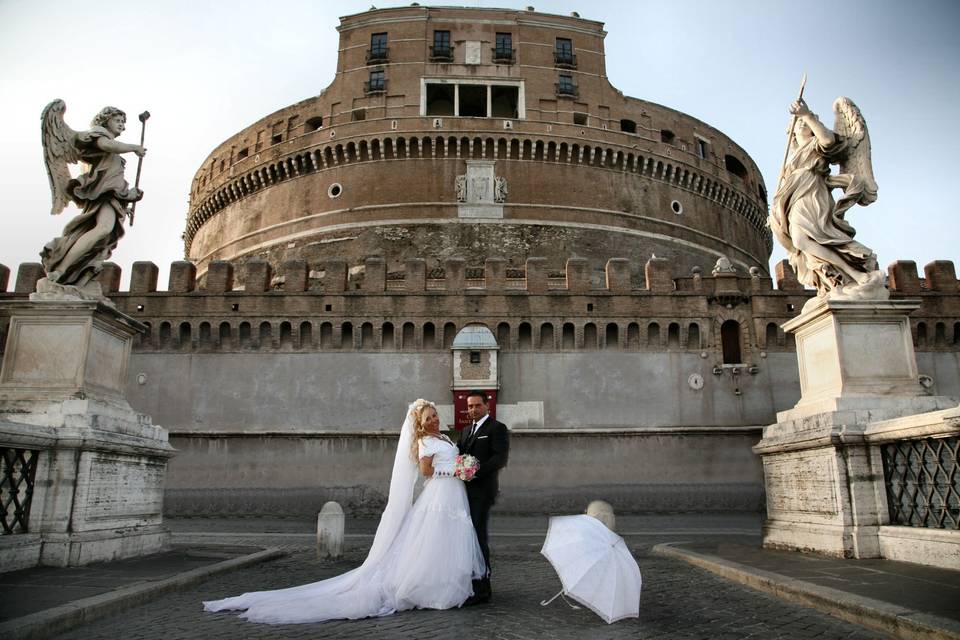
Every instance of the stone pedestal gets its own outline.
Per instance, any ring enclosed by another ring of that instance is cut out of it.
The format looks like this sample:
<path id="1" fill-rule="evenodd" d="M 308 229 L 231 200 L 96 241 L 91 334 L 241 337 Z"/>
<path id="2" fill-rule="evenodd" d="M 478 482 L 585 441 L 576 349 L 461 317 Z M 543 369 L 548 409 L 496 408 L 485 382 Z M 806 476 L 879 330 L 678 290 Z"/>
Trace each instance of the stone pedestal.
<path id="1" fill-rule="evenodd" d="M 794 408 L 778 413 L 778 422 L 765 428 L 763 438 L 753 450 L 763 458 L 767 503 L 767 519 L 764 526 L 764 547 L 816 551 L 836 556 L 864 558 L 880 556 L 879 527 L 888 522 L 882 462 L 878 451 L 864 438 L 869 423 L 948 408 L 957 404 L 949 398 L 929 396 L 919 382 L 908 316 L 920 304 L 912 300 L 883 301 L 822 301 L 783 326 L 785 331 L 795 332 L 801 385 L 801 399 Z"/>
<path id="2" fill-rule="evenodd" d="M 149 416 L 136 413 L 125 400 L 124 389 L 132 337 L 143 330 L 142 324 L 100 302 L 59 300 L 37 302 L 15 301 L 3 303 L 0 311 L 11 318 L 0 380 L 0 447 L 36 460 L 28 520 L 13 533 L 0 538 L 0 571 L 36 565 L 71 566 L 156 552 L 164 547 L 169 537 L 162 525 L 163 483 L 167 460 L 173 453 L 164 430 L 152 424 Z M 13 514 L 9 509 L 5 516 L 9 522 Z M 20 491 L 26 497 L 26 481 Z"/>

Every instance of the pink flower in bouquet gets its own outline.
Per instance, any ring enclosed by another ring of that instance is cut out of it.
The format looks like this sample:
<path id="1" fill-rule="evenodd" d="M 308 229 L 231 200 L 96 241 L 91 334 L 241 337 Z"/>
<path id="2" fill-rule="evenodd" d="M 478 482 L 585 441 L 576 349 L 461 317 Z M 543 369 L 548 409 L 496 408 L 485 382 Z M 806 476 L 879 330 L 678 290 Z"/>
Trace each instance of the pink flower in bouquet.
<path id="1" fill-rule="evenodd" d="M 456 459 L 454 475 L 465 482 L 471 481 L 479 468 L 479 462 L 475 457 L 468 454 L 457 455 Z"/>

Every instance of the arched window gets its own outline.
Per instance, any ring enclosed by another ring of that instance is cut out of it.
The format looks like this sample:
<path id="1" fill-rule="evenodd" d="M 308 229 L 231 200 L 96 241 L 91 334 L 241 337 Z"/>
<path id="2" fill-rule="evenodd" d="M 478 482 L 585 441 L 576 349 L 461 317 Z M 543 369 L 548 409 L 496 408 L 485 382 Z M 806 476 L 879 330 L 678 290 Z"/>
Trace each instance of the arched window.
<path id="1" fill-rule="evenodd" d="M 674 322 L 668 325 L 668 329 L 667 344 L 668 348 L 676 349 L 680 347 L 680 328 L 679 324 Z"/>
<path id="2" fill-rule="evenodd" d="M 927 343 L 927 328 L 926 323 L 922 322 L 917 323 L 916 338 L 916 347 L 925 347 Z"/>
<path id="3" fill-rule="evenodd" d="M 222 322 L 219 326 L 219 342 L 221 347 L 228 347 L 232 346 L 231 325 L 227 322 Z"/>
<path id="4" fill-rule="evenodd" d="M 363 349 L 369 349 L 374 348 L 373 331 L 373 323 L 365 322 L 361 325 L 360 342 L 360 347 Z"/>
<path id="5" fill-rule="evenodd" d="M 509 324 L 505 322 L 498 323 L 497 332 L 497 339 L 498 345 L 502 348 L 510 348 L 510 328 Z"/>
<path id="6" fill-rule="evenodd" d="M 313 346 L 312 329 L 312 323 L 305 321 L 300 324 L 299 335 L 299 342 L 300 348 L 310 348 Z"/>
<path id="7" fill-rule="evenodd" d="M 403 323 L 402 332 L 402 348 L 405 350 L 412 350 L 416 349 L 415 330 L 414 324 L 410 322 Z"/>
<path id="8" fill-rule="evenodd" d="M 740 343 L 740 324 L 735 320 L 727 320 L 721 326 L 721 338 L 724 364 L 738 364 L 742 362 Z"/>
<path id="9" fill-rule="evenodd" d="M 532 349 L 532 329 L 530 324 L 526 322 L 522 322 L 519 326 L 518 343 L 518 349 Z"/>
<path id="10" fill-rule="evenodd" d="M 452 348 L 453 342 L 456 336 L 457 332 L 456 325 L 452 322 L 447 322 L 444 326 L 444 337 L 443 335 L 444 348 L 447 349 Z"/>
<path id="11" fill-rule="evenodd" d="M 436 345 L 435 325 L 431 322 L 428 322 L 423 325 L 423 349 L 434 349 Z"/>
<path id="12" fill-rule="evenodd" d="M 725 155 L 725 166 L 728 171 L 733 174 L 744 180 L 748 179 L 748 171 L 739 159 L 731 155 Z"/>
<path id="13" fill-rule="evenodd" d="M 658 323 L 655 322 L 648 325 L 647 336 L 647 346 L 652 347 L 660 347 L 660 328 Z"/>
<path id="14" fill-rule="evenodd" d="M 543 323 L 540 328 L 539 347 L 542 350 L 553 350 L 555 346 L 554 329 L 552 323 Z"/>
<path id="15" fill-rule="evenodd" d="M 687 349 L 695 349 L 699 350 L 701 346 L 700 326 L 696 323 L 691 323 L 688 327 Z"/>
<path id="16" fill-rule="evenodd" d="M 353 346 L 353 325 L 349 322 L 344 322 L 341 327 L 341 338 L 339 347 L 342 349 L 351 349 Z"/>
<path id="17" fill-rule="evenodd" d="M 778 345 L 778 326 L 774 323 L 767 323 L 766 330 L 766 336 L 765 343 L 767 348 L 776 348 Z"/>
<path id="18" fill-rule="evenodd" d="M 179 327 L 178 343 L 180 348 L 187 350 L 191 348 L 191 325 L 187 322 L 182 322 Z"/>
<path id="19" fill-rule="evenodd" d="M 588 323 L 584 325 L 583 336 L 583 348 L 587 350 L 595 350 L 597 347 L 597 326 L 593 323 Z"/>
<path id="20" fill-rule="evenodd" d="M 627 347 L 630 349 L 638 349 L 640 341 L 639 326 L 637 322 L 631 322 L 627 328 Z"/>
<path id="21" fill-rule="evenodd" d="M 946 325 L 942 322 L 938 322 L 935 327 L 934 344 L 939 346 L 946 345 Z"/>
<path id="22" fill-rule="evenodd" d="M 199 329 L 199 342 L 201 345 L 208 346 L 212 343 L 212 335 L 211 326 L 209 322 L 201 322 Z"/>
<path id="23" fill-rule="evenodd" d="M 576 348 L 575 333 L 575 328 L 574 324 L 569 322 L 563 324 L 562 331 L 561 348 L 567 350 L 567 349 L 571 350 Z"/>
<path id="24" fill-rule="evenodd" d="M 250 323 L 246 322 L 242 322 L 239 327 L 238 334 L 239 332 L 239 347 L 249 347 L 251 343 L 251 339 L 252 331 Z"/>
<path id="25" fill-rule="evenodd" d="M 394 328 L 393 324 L 389 322 L 385 322 L 382 326 L 381 333 L 381 342 L 383 350 L 395 350 L 395 341 Z"/>
<path id="26" fill-rule="evenodd" d="M 332 323 L 328 322 L 321 323 L 320 334 L 320 349 L 330 349 L 333 345 L 333 331 Z"/>
<path id="27" fill-rule="evenodd" d="M 632 120 L 628 119 L 620 119 L 620 128 L 623 132 L 635 134 L 637 130 L 636 122 Z"/>
<path id="28" fill-rule="evenodd" d="M 604 348 L 609 349 L 617 349 L 619 346 L 619 326 L 615 323 L 608 323 L 606 326 L 605 333 Z"/>
<path id="29" fill-rule="evenodd" d="M 260 324 L 259 331 L 259 344 L 261 348 L 268 348 L 272 347 L 272 325 L 268 322 L 265 321 Z"/>

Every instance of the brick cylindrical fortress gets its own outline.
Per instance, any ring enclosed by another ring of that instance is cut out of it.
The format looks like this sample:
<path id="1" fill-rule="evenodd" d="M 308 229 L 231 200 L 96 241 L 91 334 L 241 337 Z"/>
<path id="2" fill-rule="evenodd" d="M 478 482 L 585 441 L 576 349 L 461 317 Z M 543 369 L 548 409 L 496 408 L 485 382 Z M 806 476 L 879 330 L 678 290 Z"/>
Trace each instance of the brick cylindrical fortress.
<path id="1" fill-rule="evenodd" d="M 622 94 L 606 79 L 603 23 L 525 10 L 413 7 L 374 10 L 341 19 L 336 79 L 319 95 L 277 111 L 237 133 L 214 150 L 195 175 L 185 236 L 185 253 L 205 279 L 211 260 L 267 259 L 276 270 L 289 259 L 316 262 L 337 258 L 355 264 L 375 255 L 385 260 L 388 272 L 401 270 L 408 257 L 426 258 L 428 271 L 453 255 L 466 258 L 468 266 L 481 265 L 486 257 L 503 257 L 510 266 L 522 266 L 529 256 L 546 256 L 548 272 L 561 272 L 571 254 L 585 258 L 593 278 L 602 277 L 607 258 L 621 255 L 642 266 L 652 254 L 669 259 L 681 270 L 710 267 L 723 255 L 744 271 L 756 266 L 765 274 L 772 244 L 765 222 L 768 201 L 760 174 L 751 158 L 723 133 L 684 113 Z M 633 271 L 633 280 L 643 282 L 643 271 Z"/>

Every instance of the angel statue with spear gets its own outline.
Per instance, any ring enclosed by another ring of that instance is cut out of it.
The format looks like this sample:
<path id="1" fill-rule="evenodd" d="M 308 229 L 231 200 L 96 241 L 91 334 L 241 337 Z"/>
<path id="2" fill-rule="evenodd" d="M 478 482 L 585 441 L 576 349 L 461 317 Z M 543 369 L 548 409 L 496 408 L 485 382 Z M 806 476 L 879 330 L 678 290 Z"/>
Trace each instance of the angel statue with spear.
<path id="1" fill-rule="evenodd" d="M 890 295 L 884 284 L 884 274 L 878 270 L 877 258 L 871 249 L 854 240 L 855 230 L 845 219 L 846 212 L 855 204 L 868 205 L 877 199 L 877 188 L 871 165 L 870 141 L 865 121 L 858 107 L 849 98 L 841 97 L 834 102 L 835 123 L 833 132 L 812 113 L 803 99 L 802 95 L 789 107 L 793 118 L 790 129 L 787 153 L 770 213 L 769 224 L 774 234 L 786 250 L 799 281 L 816 289 L 818 295 L 805 305 L 810 308 L 823 298 L 853 300 L 886 300 Z M 843 196 L 835 202 L 832 190 L 843 189 Z M 831 175 L 830 164 L 839 164 L 839 172 Z"/>
<path id="2" fill-rule="evenodd" d="M 92 119 L 90 130 L 76 132 L 64 122 L 65 102 L 56 99 L 44 109 L 42 115 L 42 140 L 52 197 L 51 214 L 60 214 L 72 200 L 82 211 L 65 226 L 61 236 L 47 243 L 40 253 L 47 277 L 38 284 L 38 293 L 74 295 L 83 298 L 102 299 L 102 294 L 95 279 L 124 233 L 122 221 L 129 216 L 132 225 L 135 203 L 144 196 L 137 186 L 130 187 L 124 177 L 125 161 L 121 154 L 133 152 L 142 160 L 147 150 L 141 145 L 123 143 L 116 139 L 126 128 L 126 114 L 115 107 L 105 107 Z M 84 172 L 75 178 L 71 177 L 68 164 L 83 162 Z M 144 124 L 149 113 L 145 112 L 139 117 Z"/>

